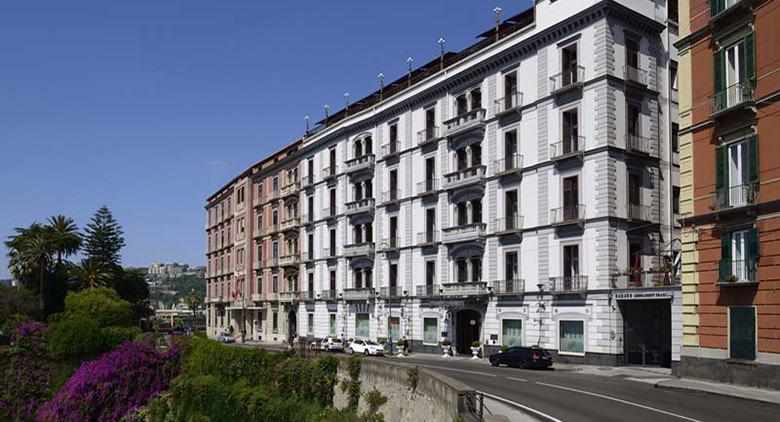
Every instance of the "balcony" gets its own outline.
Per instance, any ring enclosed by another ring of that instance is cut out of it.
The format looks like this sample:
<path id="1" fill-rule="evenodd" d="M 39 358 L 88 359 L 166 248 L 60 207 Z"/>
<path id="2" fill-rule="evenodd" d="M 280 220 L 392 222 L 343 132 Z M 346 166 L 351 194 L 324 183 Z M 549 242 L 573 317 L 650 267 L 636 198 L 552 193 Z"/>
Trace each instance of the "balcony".
<path id="1" fill-rule="evenodd" d="M 460 298 L 484 296 L 488 294 L 486 282 L 458 282 L 456 283 L 452 283 L 442 284 L 441 288 L 440 295 L 446 297 L 460 297 Z"/>
<path id="2" fill-rule="evenodd" d="M 421 196 L 426 196 L 435 194 L 439 189 L 439 183 L 438 179 L 434 178 L 430 178 L 418 183 L 417 186 L 417 194 Z"/>
<path id="3" fill-rule="evenodd" d="M 403 289 L 399 286 L 392 287 L 384 287 L 380 288 L 379 297 L 386 299 L 392 299 L 399 298 L 403 297 Z"/>
<path id="4" fill-rule="evenodd" d="M 587 289 L 587 276 L 576 275 L 572 276 L 550 277 L 550 290 L 552 294 L 573 294 L 584 293 Z"/>
<path id="5" fill-rule="evenodd" d="M 269 258 L 264 261 L 264 267 L 276 267 L 279 265 L 279 261 L 278 257 L 271 257 L 273 258 Z"/>
<path id="6" fill-rule="evenodd" d="M 476 241 L 484 239 L 486 232 L 486 225 L 483 223 L 471 223 L 469 224 L 462 225 L 446 228 L 443 231 L 443 243 L 447 244 Z"/>
<path id="7" fill-rule="evenodd" d="M 422 130 L 417 133 L 418 139 L 418 146 L 423 146 L 435 143 L 437 141 L 440 139 L 438 126 L 430 126 Z"/>
<path id="8" fill-rule="evenodd" d="M 301 262 L 304 263 L 308 263 L 314 261 L 314 253 L 313 249 L 310 253 L 310 251 L 303 251 L 301 255 Z"/>
<path id="9" fill-rule="evenodd" d="M 302 214 L 300 220 L 303 225 L 310 225 L 314 224 L 315 219 L 313 213 L 309 213 L 311 214 Z"/>
<path id="10" fill-rule="evenodd" d="M 281 189 L 280 194 L 281 198 L 285 199 L 289 197 L 296 196 L 300 190 L 300 184 L 297 180 L 293 182 L 286 185 Z"/>
<path id="11" fill-rule="evenodd" d="M 396 158 L 399 156 L 401 148 L 400 142 L 396 140 L 397 141 L 392 141 L 387 144 L 383 145 L 381 149 L 382 153 L 382 158 L 387 159 L 391 159 Z"/>
<path id="12" fill-rule="evenodd" d="M 431 229 L 427 231 L 418 233 L 418 245 L 423 247 L 430 246 L 434 245 L 439 242 L 439 237 L 437 232 Z"/>
<path id="13" fill-rule="evenodd" d="M 647 86 L 648 82 L 648 76 L 647 71 L 628 65 L 624 65 L 624 80 L 630 82 L 643 86 Z"/>
<path id="14" fill-rule="evenodd" d="M 267 300 L 272 301 L 278 301 L 279 299 L 279 293 L 277 292 L 269 292 L 267 295 Z"/>
<path id="15" fill-rule="evenodd" d="M 637 135 L 631 134 L 627 134 L 625 137 L 626 150 L 635 153 L 650 155 L 652 151 L 651 138 L 644 137 Z"/>
<path id="16" fill-rule="evenodd" d="M 336 258 L 336 253 L 337 251 L 335 247 L 331 248 L 324 248 L 322 251 L 322 257 L 325 258 L 331 259 Z"/>
<path id="17" fill-rule="evenodd" d="M 486 167 L 483 165 L 479 165 L 455 171 L 444 175 L 443 189 L 450 190 L 459 188 L 474 184 L 484 184 L 485 178 L 485 171 Z"/>
<path id="18" fill-rule="evenodd" d="M 279 223 L 271 223 L 267 228 L 267 230 L 265 230 L 265 234 L 270 235 L 277 233 L 280 231 L 280 227 Z"/>
<path id="19" fill-rule="evenodd" d="M 553 161 L 560 161 L 574 157 L 581 159 L 583 154 L 586 140 L 584 136 L 577 136 L 551 145 L 550 154 L 550 159 Z"/>
<path id="20" fill-rule="evenodd" d="M 431 297 L 438 296 L 440 292 L 440 288 L 438 286 L 426 284 L 422 286 L 416 286 L 416 297 Z"/>
<path id="21" fill-rule="evenodd" d="M 506 176 L 512 174 L 521 174 L 523 165 L 523 154 L 513 154 L 508 157 L 502 158 L 495 161 L 495 172 L 496 176 Z"/>
<path id="22" fill-rule="evenodd" d="M 569 205 L 559 208 L 551 209 L 550 221 L 553 226 L 561 226 L 573 224 L 581 225 L 583 223 L 585 216 L 585 205 L 581 204 L 577 205 Z"/>
<path id="23" fill-rule="evenodd" d="M 335 290 L 323 290 L 318 295 L 320 299 L 325 300 L 336 300 L 337 296 Z"/>
<path id="24" fill-rule="evenodd" d="M 758 183 L 751 183 L 718 189 L 716 192 L 715 205 L 715 210 L 722 210 L 736 208 L 755 204 L 758 193 Z"/>
<path id="25" fill-rule="evenodd" d="M 397 189 L 395 190 L 387 191 L 382 193 L 382 198 L 381 205 L 385 206 L 390 205 L 394 205 L 400 202 L 400 195 Z"/>
<path id="26" fill-rule="evenodd" d="M 308 290 L 309 291 L 304 291 L 300 292 L 300 296 L 299 296 L 302 301 L 313 301 L 315 298 L 315 292 Z"/>
<path id="27" fill-rule="evenodd" d="M 285 267 L 297 267 L 300 263 L 300 259 L 297 253 L 292 254 L 284 255 L 279 258 L 278 262 L 280 266 Z"/>
<path id="28" fill-rule="evenodd" d="M 745 81 L 743 82 L 734 84 L 715 94 L 713 98 L 713 109 L 712 118 L 717 118 L 727 114 L 730 112 L 752 106 L 754 103 L 754 90 L 751 82 Z"/>
<path id="29" fill-rule="evenodd" d="M 343 290 L 342 299 L 352 301 L 361 300 L 368 300 L 374 297 L 375 293 L 373 288 L 348 288 Z"/>
<path id="30" fill-rule="evenodd" d="M 375 158 L 374 154 L 367 154 L 360 157 L 354 158 L 349 160 L 345 162 L 346 172 L 352 174 L 365 170 L 373 171 L 375 162 Z"/>
<path id="31" fill-rule="evenodd" d="M 284 292 L 279 292 L 278 295 L 278 301 L 281 302 L 294 302 L 298 300 L 300 292 L 296 291 L 286 291 Z"/>
<path id="32" fill-rule="evenodd" d="M 522 295 L 524 292 L 524 279 L 513 279 L 511 280 L 497 280 L 492 283 L 492 292 L 497 296 L 505 296 Z"/>
<path id="33" fill-rule="evenodd" d="M 627 207 L 627 215 L 629 220 L 641 221 L 644 222 L 652 222 L 653 220 L 652 211 L 651 207 L 646 205 L 636 204 L 629 203 Z"/>
<path id="34" fill-rule="evenodd" d="M 748 259 L 744 260 L 719 260 L 719 278 L 717 284 L 721 286 L 741 286 L 754 284 L 758 283 L 757 272 L 757 259 Z"/>
<path id="35" fill-rule="evenodd" d="M 483 108 L 477 108 L 453 118 L 443 122 L 444 128 L 444 135 L 449 138 L 477 129 L 484 130 L 486 110 Z"/>
<path id="36" fill-rule="evenodd" d="M 375 208 L 375 200 L 372 198 L 365 198 L 359 200 L 346 203 L 346 207 L 345 214 L 351 216 L 360 214 L 365 213 L 373 213 Z"/>
<path id="37" fill-rule="evenodd" d="M 571 90 L 580 89 L 582 88 L 585 75 L 585 70 L 584 66 L 577 66 L 577 69 L 567 69 L 550 77 L 550 91 L 551 95 L 560 95 Z"/>
<path id="38" fill-rule="evenodd" d="M 351 257 L 372 256 L 374 253 L 374 242 L 363 242 L 361 243 L 357 243 L 344 245 L 344 251 L 343 253 L 345 257 Z"/>
<path id="39" fill-rule="evenodd" d="M 400 245 L 397 237 L 393 237 L 384 240 L 380 243 L 379 250 L 382 252 L 389 252 L 398 251 Z"/>
<path id="40" fill-rule="evenodd" d="M 616 274 L 611 276 L 610 282 L 613 289 L 649 288 L 670 286 L 679 284 L 680 280 L 668 272 L 656 272 L 638 271 L 627 274 Z"/>
<path id="41" fill-rule="evenodd" d="M 737 13 L 751 10 L 750 9 L 750 1 L 738 0 L 710 0 L 710 24 L 716 29 L 721 26 L 716 24 L 721 21 L 727 21 L 736 18 Z"/>
<path id="42" fill-rule="evenodd" d="M 323 180 L 328 181 L 334 180 L 336 178 L 337 174 L 337 170 L 335 166 L 331 166 L 323 169 L 322 176 Z"/>
<path id="43" fill-rule="evenodd" d="M 322 213 L 322 217 L 325 219 L 335 219 L 337 216 L 337 210 L 335 206 L 324 207 Z"/>
<path id="44" fill-rule="evenodd" d="M 252 301 L 256 302 L 264 300 L 263 299 L 263 294 L 261 293 L 252 293 L 250 297 Z"/>
<path id="45" fill-rule="evenodd" d="M 494 229 L 497 234 L 510 234 L 521 233 L 523 229 L 523 216 L 517 215 L 511 217 L 505 218 L 496 219 L 494 222 Z"/>
<path id="46" fill-rule="evenodd" d="M 290 231 L 297 231 L 297 229 L 300 223 L 300 219 L 296 216 L 297 217 L 292 217 L 282 221 L 280 225 L 280 230 L 285 232 Z"/>
<path id="47" fill-rule="evenodd" d="M 304 189 L 308 189 L 313 187 L 314 185 L 314 174 L 310 174 L 301 178 L 301 188 Z"/>
<path id="48" fill-rule="evenodd" d="M 495 115 L 500 118 L 513 113 L 520 113 L 523 101 L 523 94 L 516 91 L 505 97 L 495 100 Z"/>

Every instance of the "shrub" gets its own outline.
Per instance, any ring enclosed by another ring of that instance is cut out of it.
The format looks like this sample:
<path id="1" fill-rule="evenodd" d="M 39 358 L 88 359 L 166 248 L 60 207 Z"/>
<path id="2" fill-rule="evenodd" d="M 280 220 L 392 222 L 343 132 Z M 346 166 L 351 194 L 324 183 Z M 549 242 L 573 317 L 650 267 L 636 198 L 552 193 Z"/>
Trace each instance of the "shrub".
<path id="1" fill-rule="evenodd" d="M 408 379 L 409 387 L 412 392 L 416 392 L 416 389 L 418 385 L 419 379 L 419 368 L 416 366 L 407 370 L 407 375 Z"/>
<path id="2" fill-rule="evenodd" d="M 90 357 L 104 351 L 103 346 L 103 341 L 100 328 L 95 320 L 84 318 L 74 318 L 65 320 L 55 324 L 49 338 L 48 349 L 55 357 L 71 357 L 86 356 Z"/>
<path id="3" fill-rule="evenodd" d="M 363 395 L 368 406 L 368 413 L 377 413 L 380 407 L 388 402 L 388 398 L 382 394 L 375 386 L 374 389 Z"/>
<path id="4" fill-rule="evenodd" d="M 450 340 L 446 338 L 445 338 L 441 341 L 441 345 L 444 346 L 451 346 L 452 344 Z"/>
<path id="5" fill-rule="evenodd" d="M 38 322 L 25 322 L 16 326 L 12 333 L 11 340 L 11 346 L 0 348 L 0 420 L 28 420 L 32 418 L 41 402 L 48 397 L 52 369 L 46 348 L 47 327 L 43 324 Z"/>
<path id="6" fill-rule="evenodd" d="M 4 325 L 6 321 L 22 316 L 25 319 L 34 319 L 39 316 L 38 302 L 36 297 L 33 293 L 26 289 L 21 287 L 8 287 L 0 285 L 0 326 Z M 5 327 L 4 333 L 11 333 L 14 327 Z"/>
<path id="7" fill-rule="evenodd" d="M 121 299 L 115 290 L 103 287 L 85 289 L 79 292 L 69 292 L 65 300 L 65 319 L 85 318 L 94 320 L 100 327 L 115 326 L 126 326 L 133 325 L 133 311 L 130 303 Z"/>
<path id="8" fill-rule="evenodd" d="M 178 359 L 176 347 L 164 355 L 141 343 L 125 342 L 115 350 L 80 366 L 53 399 L 42 406 L 38 415 L 38 421 L 83 420 L 118 421 L 124 415 L 145 404 L 149 398 L 167 389 L 169 382 L 178 372 Z"/>
<path id="9" fill-rule="evenodd" d="M 263 383 L 270 384 L 272 371 L 277 362 L 284 358 L 281 354 L 273 353 L 260 349 L 248 349 L 225 346 L 215 341 L 193 338 L 191 344 L 191 350 L 184 360 L 184 372 L 195 375 L 213 375 L 226 383 L 231 384 L 244 377 L 252 385 Z"/>
<path id="10" fill-rule="evenodd" d="M 481 346 L 481 342 L 478 340 L 476 340 L 471 343 L 471 347 L 479 347 Z"/>

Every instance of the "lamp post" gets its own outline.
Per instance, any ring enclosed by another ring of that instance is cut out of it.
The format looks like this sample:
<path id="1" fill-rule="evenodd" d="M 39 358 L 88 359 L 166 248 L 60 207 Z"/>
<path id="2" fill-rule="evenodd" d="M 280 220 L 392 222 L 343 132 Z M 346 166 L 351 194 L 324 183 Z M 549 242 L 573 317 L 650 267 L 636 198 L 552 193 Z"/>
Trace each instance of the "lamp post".
<path id="1" fill-rule="evenodd" d="M 324 104 L 323 106 L 325 114 L 325 125 L 327 128 L 328 122 L 330 106 L 328 104 Z"/>
<path id="2" fill-rule="evenodd" d="M 499 34 L 500 18 L 500 14 L 502 10 L 502 8 L 497 6 L 493 9 L 495 16 L 495 38 L 497 42 L 499 39 Z"/>
<path id="3" fill-rule="evenodd" d="M 308 115 L 306 115 L 304 119 L 305 119 L 305 134 L 308 135 L 310 128 L 310 116 Z"/>
<path id="4" fill-rule="evenodd" d="M 442 37 L 441 36 L 437 42 L 439 44 L 440 50 L 440 70 L 444 70 L 444 55 L 446 40 Z"/>
<path id="5" fill-rule="evenodd" d="M 409 56 L 406 61 L 408 68 L 408 84 L 409 88 L 411 86 L 412 74 L 412 68 L 414 60 L 411 56 Z"/>
<path id="6" fill-rule="evenodd" d="M 383 98 L 384 80 L 384 74 L 380 72 L 377 76 L 378 80 L 379 78 L 380 88 L 380 93 L 379 91 L 380 98 L 380 102 Z"/>
<path id="7" fill-rule="evenodd" d="M 345 106 L 345 117 L 348 116 L 349 108 L 349 101 L 350 93 L 348 92 L 346 92 L 342 95 L 344 96 Z"/>

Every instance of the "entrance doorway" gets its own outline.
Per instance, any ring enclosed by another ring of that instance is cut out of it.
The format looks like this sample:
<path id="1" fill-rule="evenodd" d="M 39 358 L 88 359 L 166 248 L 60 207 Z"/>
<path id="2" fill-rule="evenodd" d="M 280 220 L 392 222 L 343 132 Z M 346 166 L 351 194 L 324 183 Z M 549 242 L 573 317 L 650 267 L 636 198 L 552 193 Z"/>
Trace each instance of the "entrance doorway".
<path id="1" fill-rule="evenodd" d="M 288 339 L 291 340 L 296 336 L 297 332 L 297 316 L 295 311 L 290 311 L 288 314 Z"/>
<path id="2" fill-rule="evenodd" d="M 620 302 L 624 325 L 624 348 L 625 362 L 629 365 L 654 366 L 671 367 L 671 300 L 634 300 Z"/>
<path id="3" fill-rule="evenodd" d="M 479 312 L 472 310 L 462 310 L 456 313 L 456 323 L 455 330 L 456 334 L 455 343 L 456 349 L 459 354 L 470 354 L 470 348 L 473 341 L 480 340 L 481 326 L 481 316 Z"/>

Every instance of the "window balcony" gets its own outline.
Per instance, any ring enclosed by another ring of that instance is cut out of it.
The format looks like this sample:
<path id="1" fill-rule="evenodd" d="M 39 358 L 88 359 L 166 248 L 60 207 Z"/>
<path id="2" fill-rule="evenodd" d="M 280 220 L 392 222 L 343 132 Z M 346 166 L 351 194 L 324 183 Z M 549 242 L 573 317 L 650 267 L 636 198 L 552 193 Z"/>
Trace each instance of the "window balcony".
<path id="1" fill-rule="evenodd" d="M 263 199 L 264 201 L 265 202 L 277 200 L 279 198 L 280 192 L 278 189 L 273 189 L 268 192 Z"/>
<path id="2" fill-rule="evenodd" d="M 382 153 L 382 158 L 386 159 L 390 159 L 397 158 L 399 155 L 401 150 L 401 146 L 399 141 L 392 141 L 387 144 L 383 145 L 381 149 Z"/>
<path id="3" fill-rule="evenodd" d="M 311 301 L 315 300 L 315 292 L 308 290 L 310 291 L 302 291 L 299 296 L 302 301 Z"/>
<path id="4" fill-rule="evenodd" d="M 324 248 L 322 251 L 322 257 L 325 258 L 331 259 L 336 257 L 336 252 L 337 252 L 336 248 Z"/>
<path id="5" fill-rule="evenodd" d="M 499 296 L 503 296 L 522 295 L 524 292 L 524 279 L 513 279 L 511 280 L 497 280 L 492 283 L 492 291 L 495 295 Z"/>
<path id="6" fill-rule="evenodd" d="M 373 242 L 364 242 L 360 243 L 347 244 L 343 246 L 344 250 L 343 254 L 346 257 L 351 257 L 372 256 L 374 253 L 374 247 L 375 247 Z"/>
<path id="7" fill-rule="evenodd" d="M 474 184 L 484 184 L 485 178 L 485 171 L 486 167 L 483 165 L 479 165 L 455 171 L 444 175 L 444 179 L 443 188 L 449 190 L 455 189 Z"/>
<path id="8" fill-rule="evenodd" d="M 417 133 L 418 139 L 418 146 L 423 146 L 435 143 L 437 141 L 440 139 L 438 126 L 431 126 L 422 130 Z"/>
<path id="9" fill-rule="evenodd" d="M 278 295 L 278 301 L 281 302 L 294 302 L 298 301 L 300 293 L 301 292 L 295 291 L 287 291 L 283 292 L 279 292 Z"/>
<path id="10" fill-rule="evenodd" d="M 251 300 L 255 302 L 264 300 L 263 299 L 263 295 L 260 291 L 260 293 L 254 293 L 250 295 Z"/>
<path id="11" fill-rule="evenodd" d="M 315 219 L 313 213 L 309 213 L 311 214 L 302 214 L 300 220 L 303 225 L 309 225 L 314 224 Z"/>
<path id="12" fill-rule="evenodd" d="M 452 283 L 442 284 L 441 288 L 440 295 L 446 297 L 460 297 L 460 298 L 484 296 L 488 294 L 486 282 L 458 282 L 456 283 Z"/>
<path id="13" fill-rule="evenodd" d="M 398 190 L 387 191 L 382 193 L 382 198 L 381 205 L 390 205 L 397 204 L 400 200 L 400 195 Z"/>
<path id="14" fill-rule="evenodd" d="M 336 291 L 334 290 L 322 290 L 318 295 L 319 298 L 323 300 L 334 300 L 337 298 Z"/>
<path id="15" fill-rule="evenodd" d="M 651 138 L 644 137 L 637 135 L 627 134 L 625 137 L 626 150 L 635 153 L 650 155 L 652 151 L 651 142 L 652 142 Z"/>
<path id="16" fill-rule="evenodd" d="M 433 297 L 438 296 L 440 292 L 440 288 L 435 285 L 430 285 L 426 284 L 421 286 L 416 286 L 416 297 Z"/>
<path id="17" fill-rule="evenodd" d="M 335 179 L 337 175 L 337 170 L 335 166 L 331 166 L 323 169 L 322 176 L 323 180 L 328 181 Z"/>
<path id="18" fill-rule="evenodd" d="M 314 254 L 312 250 L 311 254 L 309 251 L 303 251 L 301 254 L 301 262 L 306 263 L 312 262 L 314 259 Z"/>
<path id="19" fill-rule="evenodd" d="M 577 66 L 577 69 L 569 69 L 556 74 L 550 77 L 550 91 L 551 95 L 559 95 L 569 91 L 569 90 L 580 89 L 582 88 L 585 75 L 585 66 Z"/>
<path id="20" fill-rule="evenodd" d="M 734 84 L 715 94 L 713 98 L 713 110 L 712 117 L 717 118 L 725 115 L 730 112 L 748 107 L 754 105 L 754 89 L 752 83 L 744 80 L 743 82 Z"/>
<path id="21" fill-rule="evenodd" d="M 630 82 L 643 86 L 647 86 L 648 82 L 648 75 L 647 71 L 628 65 L 624 65 L 624 80 Z"/>
<path id="22" fill-rule="evenodd" d="M 399 250 L 400 243 L 397 237 L 392 237 L 382 241 L 380 244 L 379 249 L 382 252 L 391 252 Z"/>
<path id="23" fill-rule="evenodd" d="M 297 229 L 300 223 L 300 218 L 296 216 L 283 220 L 280 225 L 280 230 L 285 232 L 292 231 L 297 231 Z"/>
<path id="24" fill-rule="evenodd" d="M 276 267 L 279 265 L 279 261 L 278 257 L 271 257 L 273 258 L 269 258 L 264 261 L 264 267 Z"/>
<path id="25" fill-rule="evenodd" d="M 277 292 L 269 292 L 267 295 L 267 300 L 272 301 L 278 301 L 279 299 L 279 293 Z"/>
<path id="26" fill-rule="evenodd" d="M 523 103 L 523 93 L 514 91 L 508 96 L 495 100 L 495 115 L 500 118 L 510 114 L 515 113 L 519 114 Z"/>
<path id="27" fill-rule="evenodd" d="M 551 209 L 550 221 L 553 226 L 561 226 L 573 224 L 582 224 L 585 218 L 585 205 L 580 204 L 578 205 L 570 205 L 558 208 Z"/>
<path id="28" fill-rule="evenodd" d="M 364 300 L 368 300 L 374 297 L 375 293 L 374 288 L 348 288 L 343 290 L 342 297 L 345 300 L 351 301 Z"/>
<path id="29" fill-rule="evenodd" d="M 652 210 L 650 206 L 638 204 L 629 203 L 627 207 L 627 216 L 629 220 L 632 220 L 646 222 L 653 222 Z"/>
<path id="30" fill-rule="evenodd" d="M 266 228 L 268 229 L 264 232 L 268 235 L 271 235 L 279 232 L 280 231 L 280 227 L 279 223 L 272 223 Z"/>
<path id="31" fill-rule="evenodd" d="M 552 294 L 575 294 L 587 291 L 587 276 L 576 275 L 572 276 L 550 277 L 550 290 Z"/>
<path id="32" fill-rule="evenodd" d="M 517 215 L 511 217 L 505 218 L 496 219 L 494 222 L 494 229 L 497 234 L 506 234 L 521 233 L 523 229 L 523 216 Z"/>
<path id="33" fill-rule="evenodd" d="M 757 259 L 747 259 L 745 260 L 719 260 L 719 278 L 717 284 L 721 286 L 743 286 L 758 283 L 757 272 Z"/>
<path id="34" fill-rule="evenodd" d="M 313 173 L 301 178 L 301 188 L 304 189 L 308 189 L 314 186 L 314 177 Z"/>
<path id="35" fill-rule="evenodd" d="M 365 198 L 363 199 L 346 203 L 346 208 L 345 215 L 351 216 L 360 214 L 367 213 L 373 214 L 375 207 L 375 200 L 372 198 Z"/>
<path id="36" fill-rule="evenodd" d="M 523 154 L 512 154 L 511 156 L 499 159 L 495 161 L 495 174 L 498 176 L 506 176 L 512 174 L 521 174 L 523 165 Z"/>
<path id="37" fill-rule="evenodd" d="M 360 171 L 367 170 L 373 171 L 375 162 L 375 158 L 374 154 L 367 154 L 360 157 L 354 158 L 349 160 L 345 162 L 346 170 L 347 173 L 352 174 L 356 173 Z"/>
<path id="38" fill-rule="evenodd" d="M 417 183 L 417 194 L 421 196 L 426 196 L 436 194 L 439 190 L 439 180 L 436 178 L 431 178 Z"/>
<path id="39" fill-rule="evenodd" d="M 444 128 L 444 133 L 446 137 L 453 137 L 476 129 L 480 129 L 484 130 L 486 110 L 483 108 L 478 108 L 465 113 L 443 122 Z"/>
<path id="40" fill-rule="evenodd" d="M 468 224 L 450 227 L 443 230 L 443 243 L 447 244 L 483 240 L 486 234 L 486 225 L 483 223 L 471 223 Z"/>
<path id="41" fill-rule="evenodd" d="M 256 260 L 253 264 L 252 266 L 254 270 L 261 270 L 262 268 L 262 264 L 260 260 Z"/>
<path id="42" fill-rule="evenodd" d="M 280 193 L 281 198 L 285 199 L 289 197 L 296 196 L 300 190 L 300 183 L 297 181 L 285 185 L 281 190 Z"/>
<path id="43" fill-rule="evenodd" d="M 335 206 L 331 207 L 330 206 L 328 207 L 324 207 L 322 213 L 322 217 L 325 219 L 335 219 L 337 216 L 337 210 Z"/>
<path id="44" fill-rule="evenodd" d="M 716 192 L 715 205 L 715 210 L 722 210 L 741 207 L 755 204 L 758 193 L 758 183 L 750 183 L 752 184 L 747 184 L 718 189 Z"/>
<path id="45" fill-rule="evenodd" d="M 400 298 L 404 296 L 403 290 L 399 285 L 394 287 L 384 287 L 380 288 L 379 296 L 385 299 L 389 299 Z"/>
<path id="46" fill-rule="evenodd" d="M 433 230 L 418 233 L 418 246 L 430 246 L 434 245 L 439 242 L 439 237 L 437 232 Z"/>
<path id="47" fill-rule="evenodd" d="M 581 159 L 584 151 L 586 139 L 582 136 L 577 136 L 551 145 L 550 154 L 550 159 L 553 161 L 560 161 L 574 157 Z"/>
<path id="48" fill-rule="evenodd" d="M 289 254 L 281 256 L 278 261 L 280 266 L 285 267 L 297 267 L 300 263 L 300 259 L 298 253 L 292 253 L 294 254 Z"/>
<path id="49" fill-rule="evenodd" d="M 668 272 L 656 272 L 638 271 L 626 274 L 616 274 L 611 276 L 611 288 L 616 289 L 647 288 L 671 286 L 679 284 L 680 280 Z"/>

